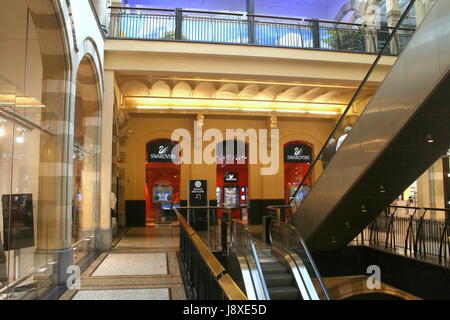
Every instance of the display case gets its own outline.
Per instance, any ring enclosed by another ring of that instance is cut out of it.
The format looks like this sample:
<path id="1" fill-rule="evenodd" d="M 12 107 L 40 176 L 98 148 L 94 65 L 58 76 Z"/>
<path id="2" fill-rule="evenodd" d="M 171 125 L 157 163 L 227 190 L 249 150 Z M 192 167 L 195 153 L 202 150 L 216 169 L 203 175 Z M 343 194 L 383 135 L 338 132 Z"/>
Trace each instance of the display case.
<path id="1" fill-rule="evenodd" d="M 239 208 L 240 201 L 239 200 L 240 195 L 239 192 L 239 186 L 233 185 L 226 185 L 228 186 L 224 186 L 224 196 L 223 205 L 225 208 L 234 209 Z"/>

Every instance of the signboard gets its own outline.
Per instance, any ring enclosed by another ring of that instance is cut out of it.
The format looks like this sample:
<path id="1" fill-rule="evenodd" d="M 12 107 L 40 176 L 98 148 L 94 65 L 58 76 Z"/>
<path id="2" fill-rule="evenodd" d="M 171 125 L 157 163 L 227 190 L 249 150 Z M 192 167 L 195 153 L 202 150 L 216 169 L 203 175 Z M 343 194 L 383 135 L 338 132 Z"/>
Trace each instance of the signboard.
<path id="1" fill-rule="evenodd" d="M 207 188 L 207 180 L 190 180 L 188 187 L 189 187 L 188 194 L 189 192 L 188 205 L 190 207 L 204 207 L 208 206 L 209 202 Z M 190 209 L 188 213 L 190 217 L 189 218 L 190 224 L 192 228 L 196 231 L 206 231 L 208 228 L 208 210 L 202 208 L 200 209 Z"/>
<path id="2" fill-rule="evenodd" d="M 239 182 L 239 174 L 235 172 L 226 172 L 224 175 L 224 183 L 235 183 Z"/>
<path id="3" fill-rule="evenodd" d="M 188 206 L 192 207 L 197 206 L 208 206 L 207 182 L 207 180 L 190 180 L 189 183 L 189 199 Z"/>
<path id="4" fill-rule="evenodd" d="M 3 222 L 4 229 L 3 240 L 4 251 L 30 247 L 34 247 L 34 228 L 33 209 L 32 194 L 7 194 L 2 196 Z"/>
<path id="5" fill-rule="evenodd" d="M 311 163 L 312 161 L 312 149 L 310 146 L 303 144 L 294 143 L 292 144 L 286 145 L 284 148 L 284 161 L 288 163 Z"/>
<path id="6" fill-rule="evenodd" d="M 172 162 L 177 163 L 179 162 L 179 158 L 178 154 L 173 154 L 172 152 L 176 145 L 177 144 L 170 141 L 157 141 L 147 145 L 147 162 Z"/>

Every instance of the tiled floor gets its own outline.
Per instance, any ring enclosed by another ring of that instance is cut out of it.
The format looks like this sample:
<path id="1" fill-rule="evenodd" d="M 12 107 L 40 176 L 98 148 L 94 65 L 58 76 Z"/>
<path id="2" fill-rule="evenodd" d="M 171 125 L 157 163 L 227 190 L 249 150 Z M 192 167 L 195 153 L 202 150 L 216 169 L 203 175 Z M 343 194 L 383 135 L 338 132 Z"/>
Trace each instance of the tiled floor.
<path id="1" fill-rule="evenodd" d="M 83 273 L 81 277 L 81 288 L 68 290 L 62 295 L 61 300 L 185 300 L 186 298 L 177 257 L 177 253 L 179 245 L 179 232 L 178 227 L 160 228 L 149 227 L 145 228 L 131 228 L 110 252 L 101 254 Z"/>
<path id="2" fill-rule="evenodd" d="M 169 288 L 160 288 L 158 289 L 137 289 L 115 290 L 83 290 L 79 291 L 73 296 L 72 300 L 170 300 L 169 292 Z"/>
<path id="3" fill-rule="evenodd" d="M 121 276 L 125 275 L 129 276 L 138 275 L 158 275 L 167 274 L 167 253 L 132 253 L 110 254 L 107 256 L 94 272 L 91 276 Z"/>

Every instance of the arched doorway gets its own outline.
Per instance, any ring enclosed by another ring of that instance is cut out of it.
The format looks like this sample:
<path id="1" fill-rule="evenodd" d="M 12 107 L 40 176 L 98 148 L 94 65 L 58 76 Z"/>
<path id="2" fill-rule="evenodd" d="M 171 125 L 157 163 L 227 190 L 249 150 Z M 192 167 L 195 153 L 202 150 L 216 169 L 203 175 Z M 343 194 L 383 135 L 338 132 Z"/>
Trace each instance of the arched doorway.
<path id="1" fill-rule="evenodd" d="M 285 192 L 285 200 L 288 205 L 290 200 L 290 199 L 306 175 L 311 166 L 313 151 L 313 144 L 303 141 L 292 141 L 284 144 L 284 170 Z M 306 182 L 307 185 L 311 185 L 311 176 L 310 174 Z"/>
<path id="2" fill-rule="evenodd" d="M 100 126 L 101 113 L 99 99 L 99 93 L 97 75 L 90 57 L 86 56 L 81 62 L 78 69 L 76 79 L 76 99 L 74 121 L 74 149 L 72 158 L 73 162 L 72 197 L 72 243 L 78 243 L 82 240 L 95 236 L 92 231 L 97 227 L 99 202 L 99 160 Z M 83 256 L 83 255 L 94 249 L 94 241 L 85 241 L 89 245 L 81 250 L 77 250 L 74 259 L 77 263 Z"/>
<path id="3" fill-rule="evenodd" d="M 180 206 L 180 164 L 178 163 L 178 156 L 172 153 L 176 143 L 168 139 L 157 139 L 147 143 L 146 148 L 146 222 L 147 225 L 154 223 L 166 221 L 166 214 L 170 213 L 172 208 Z"/>
<path id="4" fill-rule="evenodd" d="M 249 179 L 248 174 L 248 146 L 243 142 L 236 140 L 226 140 L 217 145 L 217 161 L 216 172 L 217 180 L 216 188 L 217 206 L 225 207 L 232 209 L 232 218 L 239 218 L 246 220 L 248 216 L 249 204 L 248 193 L 249 195 L 248 184 Z"/>

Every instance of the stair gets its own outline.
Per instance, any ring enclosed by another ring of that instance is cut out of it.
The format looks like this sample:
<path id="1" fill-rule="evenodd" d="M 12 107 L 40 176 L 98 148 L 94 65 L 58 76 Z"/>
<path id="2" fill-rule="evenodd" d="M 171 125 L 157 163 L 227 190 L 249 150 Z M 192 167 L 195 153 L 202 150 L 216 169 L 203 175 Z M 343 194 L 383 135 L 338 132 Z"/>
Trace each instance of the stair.
<path id="1" fill-rule="evenodd" d="M 264 276 L 271 300 L 299 300 L 301 297 L 294 278 L 287 267 L 278 262 L 275 258 L 268 258 L 261 262 L 261 268 Z"/>

